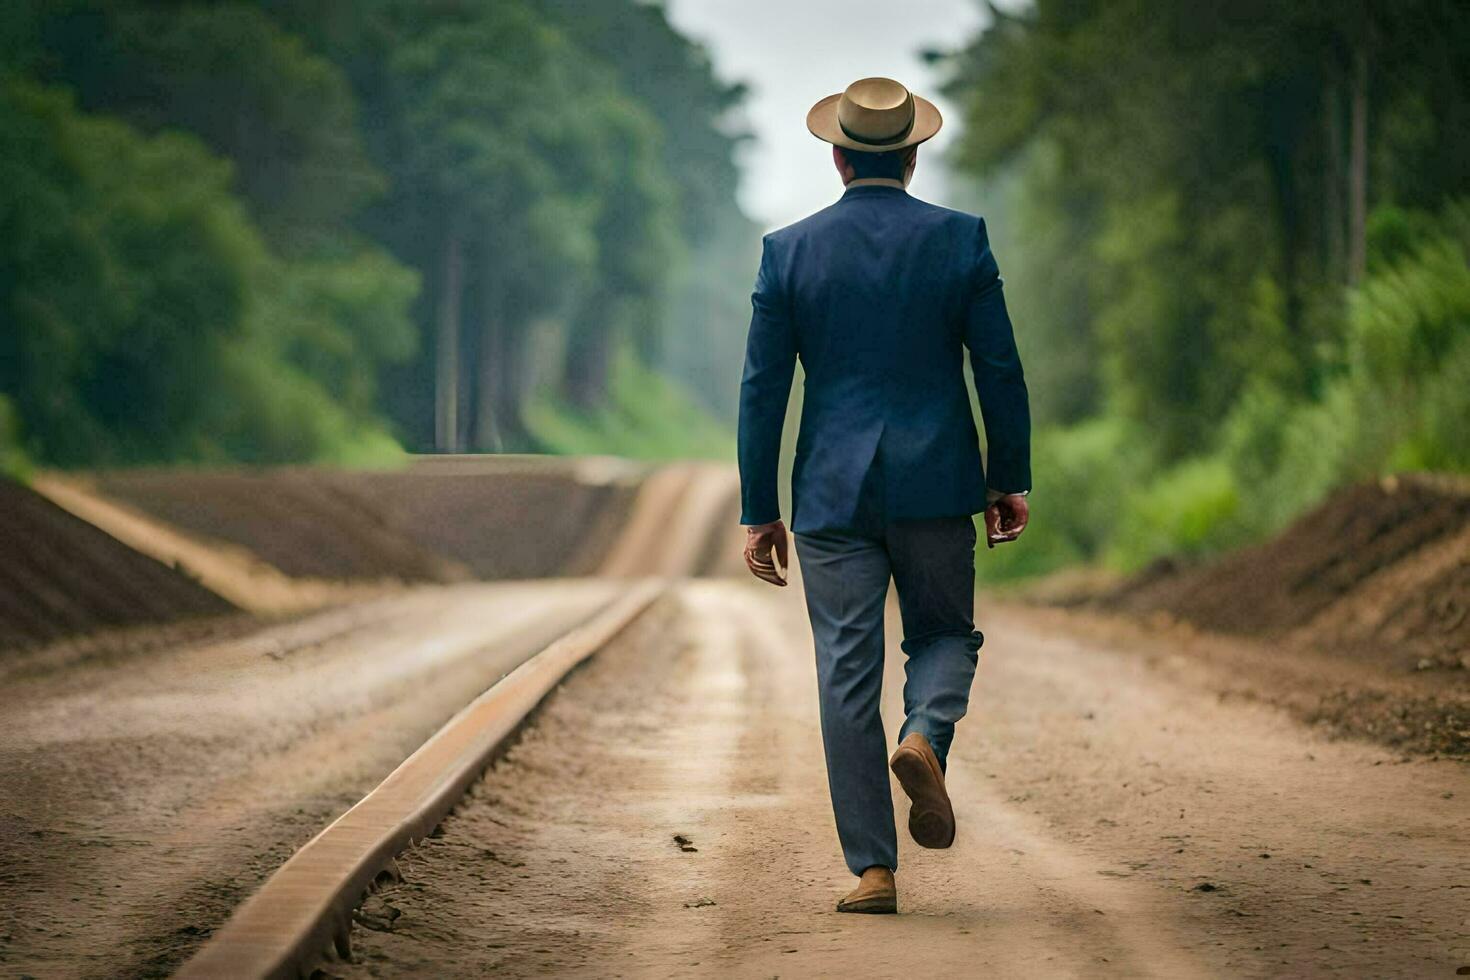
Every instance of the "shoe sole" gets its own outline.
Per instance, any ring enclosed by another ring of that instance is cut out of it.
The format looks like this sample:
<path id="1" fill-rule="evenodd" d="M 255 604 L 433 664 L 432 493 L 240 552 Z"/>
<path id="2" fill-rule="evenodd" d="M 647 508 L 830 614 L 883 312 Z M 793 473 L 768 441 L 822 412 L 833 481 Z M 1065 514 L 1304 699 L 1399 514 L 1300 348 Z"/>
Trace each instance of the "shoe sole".
<path id="1" fill-rule="evenodd" d="M 873 914 L 897 914 L 896 898 L 876 898 L 862 900 L 851 903 L 839 903 L 835 911 L 842 913 Z"/>
<path id="2" fill-rule="evenodd" d="M 944 849 L 952 846 L 956 831 L 953 809 L 942 782 L 942 777 L 922 752 L 909 747 L 900 747 L 893 755 L 890 766 L 910 800 L 909 830 L 914 841 L 923 847 L 931 849 Z"/>

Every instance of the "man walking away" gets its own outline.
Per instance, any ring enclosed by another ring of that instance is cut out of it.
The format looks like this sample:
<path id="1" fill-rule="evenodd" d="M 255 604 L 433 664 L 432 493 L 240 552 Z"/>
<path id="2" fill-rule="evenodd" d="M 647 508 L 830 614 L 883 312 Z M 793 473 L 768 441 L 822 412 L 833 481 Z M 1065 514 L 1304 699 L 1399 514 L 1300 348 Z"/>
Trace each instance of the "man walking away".
<path id="1" fill-rule="evenodd" d="M 983 219 L 922 202 L 906 193 L 921 145 L 943 122 L 935 106 L 889 78 L 866 78 L 817 103 L 806 117 L 809 131 L 828 143 L 846 189 L 836 204 L 764 238 L 741 390 L 738 444 L 747 565 L 758 578 L 784 586 L 788 544 L 777 496 L 777 464 L 791 381 L 799 357 L 806 379 L 793 478 L 792 520 L 816 649 L 821 722 L 831 795 L 843 855 L 859 885 L 836 906 L 842 912 L 896 912 L 897 843 L 886 761 L 910 800 L 909 832 L 921 847 L 948 848 L 957 826 L 943 778 L 955 724 L 965 713 L 982 636 L 973 625 L 975 513 L 984 511 L 989 546 L 1015 540 L 1028 519 L 1030 421 L 1026 387 Z M 890 759 L 879 711 L 884 654 L 883 611 L 890 580 L 896 584 L 904 633 L 906 717 Z M 984 422 L 988 464 L 983 466 L 962 369 L 967 348 Z"/>

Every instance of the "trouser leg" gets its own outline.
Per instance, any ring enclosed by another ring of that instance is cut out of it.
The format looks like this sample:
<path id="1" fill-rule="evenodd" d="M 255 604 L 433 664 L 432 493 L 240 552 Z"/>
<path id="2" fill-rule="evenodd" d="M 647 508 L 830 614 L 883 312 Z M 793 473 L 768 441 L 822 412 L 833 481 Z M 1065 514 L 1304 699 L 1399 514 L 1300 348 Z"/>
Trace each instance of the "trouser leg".
<path id="1" fill-rule="evenodd" d="M 977 532 L 969 516 L 893 523 L 887 531 L 886 540 L 903 621 L 906 682 L 904 692 L 906 718 L 899 739 L 917 731 L 926 736 L 943 766 L 946 762 L 956 723 L 965 714 L 983 635 L 974 629 L 974 552 Z"/>
<path id="2" fill-rule="evenodd" d="M 830 789 L 839 837 L 848 868 L 856 875 L 874 864 L 897 869 L 897 846 L 887 765 L 887 747 L 880 711 L 884 647 L 883 610 L 890 577 L 889 561 L 880 539 L 825 533 L 796 536 L 802 579 L 815 642 L 821 723 Z"/>

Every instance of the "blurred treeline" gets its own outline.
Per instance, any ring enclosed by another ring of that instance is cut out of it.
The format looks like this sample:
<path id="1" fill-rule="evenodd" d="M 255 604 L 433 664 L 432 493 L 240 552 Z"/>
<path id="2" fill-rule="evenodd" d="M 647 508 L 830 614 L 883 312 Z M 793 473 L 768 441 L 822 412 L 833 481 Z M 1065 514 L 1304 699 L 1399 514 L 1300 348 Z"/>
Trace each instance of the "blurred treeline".
<path id="1" fill-rule="evenodd" d="M 726 121 L 744 93 L 715 79 L 706 52 L 671 29 L 660 7 L 629 0 L 18 0 L 0 14 L 0 465 L 108 465 L 149 462 L 382 461 L 408 449 L 491 450 L 549 448 L 528 422 L 528 411 L 556 433 L 595 433 L 617 394 L 671 414 L 700 411 L 649 366 L 672 367 L 721 409 L 720 386 L 702 383 L 738 355 L 747 284 L 712 268 L 747 268 L 755 232 L 735 207 L 734 135 Z M 687 337 L 726 322 L 729 340 Z"/>
<path id="2" fill-rule="evenodd" d="M 1470 8 L 1459 0 L 1188 3 L 1163 0 L 1038 0 L 1021 14 L 995 10 L 993 25 L 952 61 L 951 96 L 963 105 L 965 132 L 953 163 L 979 178 L 1017 322 L 1037 416 L 1037 519 L 1025 545 L 999 557 L 1010 573 L 1035 572 L 1083 559 L 1134 568 L 1160 555 L 1214 550 L 1268 534 L 1345 482 L 1401 470 L 1470 468 Z"/>

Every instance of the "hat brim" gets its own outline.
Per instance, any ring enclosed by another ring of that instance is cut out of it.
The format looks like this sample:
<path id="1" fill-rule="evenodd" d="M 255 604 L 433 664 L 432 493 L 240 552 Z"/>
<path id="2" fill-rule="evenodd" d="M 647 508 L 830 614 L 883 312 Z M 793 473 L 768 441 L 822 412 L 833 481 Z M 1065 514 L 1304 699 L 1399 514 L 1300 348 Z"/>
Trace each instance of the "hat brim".
<path id="1" fill-rule="evenodd" d="M 841 128 L 837 117 L 838 103 L 842 92 L 827 97 L 816 103 L 809 112 L 806 120 L 809 131 L 820 140 L 844 148 L 867 152 L 885 152 L 904 149 L 923 143 L 934 136 L 940 129 L 943 122 L 941 114 L 933 103 L 915 94 L 915 118 L 914 125 L 908 136 L 902 142 L 881 144 L 866 143 L 849 137 Z"/>

